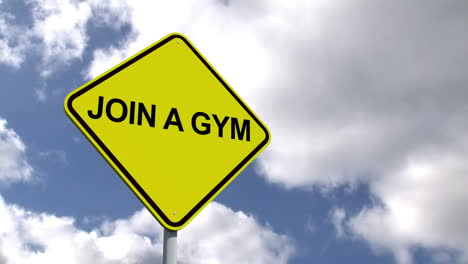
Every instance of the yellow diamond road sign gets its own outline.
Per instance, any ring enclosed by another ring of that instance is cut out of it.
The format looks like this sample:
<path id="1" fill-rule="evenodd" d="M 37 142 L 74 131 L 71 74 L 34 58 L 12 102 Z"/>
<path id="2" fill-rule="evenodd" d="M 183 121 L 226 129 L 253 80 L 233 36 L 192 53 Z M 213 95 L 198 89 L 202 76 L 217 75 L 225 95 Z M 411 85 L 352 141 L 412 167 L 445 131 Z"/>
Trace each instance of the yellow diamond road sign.
<path id="1" fill-rule="evenodd" d="M 246 104 L 208 62 L 185 36 L 178 34 L 171 34 L 70 93 L 65 100 L 65 112 L 161 224 L 168 229 L 180 230 L 226 187 L 269 143 L 270 137 L 268 129 Z"/>

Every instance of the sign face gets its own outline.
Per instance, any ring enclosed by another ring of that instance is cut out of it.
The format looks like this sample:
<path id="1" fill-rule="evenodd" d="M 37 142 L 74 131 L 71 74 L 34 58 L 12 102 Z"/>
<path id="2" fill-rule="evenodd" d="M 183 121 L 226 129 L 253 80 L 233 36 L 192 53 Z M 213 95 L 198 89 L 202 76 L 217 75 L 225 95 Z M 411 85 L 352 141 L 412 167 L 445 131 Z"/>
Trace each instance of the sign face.
<path id="1" fill-rule="evenodd" d="M 270 140 L 269 130 L 191 43 L 187 38 L 179 34 L 171 34 L 133 56 L 69 94 L 65 101 L 65 112 L 141 201 L 164 227 L 173 230 L 180 230 L 211 201 L 266 147 Z"/>

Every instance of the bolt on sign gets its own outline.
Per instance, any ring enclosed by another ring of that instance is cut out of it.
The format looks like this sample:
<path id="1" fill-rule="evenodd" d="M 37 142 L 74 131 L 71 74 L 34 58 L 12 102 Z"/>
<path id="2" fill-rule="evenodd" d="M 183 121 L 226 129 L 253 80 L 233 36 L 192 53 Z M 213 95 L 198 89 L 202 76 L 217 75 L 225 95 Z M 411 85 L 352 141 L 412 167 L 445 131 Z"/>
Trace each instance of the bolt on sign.
<path id="1" fill-rule="evenodd" d="M 266 147 L 270 140 L 270 133 L 265 125 L 185 36 L 178 34 L 171 34 L 136 54 L 70 93 L 65 100 L 64 107 L 68 116 L 88 139 L 159 222 L 167 229 L 180 230 L 185 226 L 212 200 Z"/>

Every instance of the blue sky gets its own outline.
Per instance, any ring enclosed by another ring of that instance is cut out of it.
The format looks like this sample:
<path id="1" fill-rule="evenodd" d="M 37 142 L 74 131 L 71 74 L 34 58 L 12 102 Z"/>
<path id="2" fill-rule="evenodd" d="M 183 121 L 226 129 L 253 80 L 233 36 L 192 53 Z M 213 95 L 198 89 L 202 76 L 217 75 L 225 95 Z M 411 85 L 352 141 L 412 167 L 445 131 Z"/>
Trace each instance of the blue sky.
<path id="1" fill-rule="evenodd" d="M 65 115 L 62 102 L 68 93 L 133 54 L 172 32 L 180 32 L 187 36 L 269 127 L 273 136 L 271 145 L 187 227 L 179 232 L 179 263 L 400 263 L 468 263 L 467 193 L 468 121 L 468 70 L 468 6 L 465 1 L 366 1 L 238 1 L 234 0 L 172 1 L 150 1 L 0 0 L 0 191 L 0 263 L 161 263 L 162 229 L 105 161 Z"/>

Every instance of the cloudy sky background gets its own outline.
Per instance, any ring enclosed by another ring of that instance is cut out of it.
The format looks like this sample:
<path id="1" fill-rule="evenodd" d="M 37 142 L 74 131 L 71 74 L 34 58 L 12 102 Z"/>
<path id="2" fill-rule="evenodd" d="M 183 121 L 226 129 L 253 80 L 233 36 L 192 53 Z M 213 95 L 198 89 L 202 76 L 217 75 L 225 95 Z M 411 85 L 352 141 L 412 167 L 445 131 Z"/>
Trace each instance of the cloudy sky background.
<path id="1" fill-rule="evenodd" d="M 279 1 L 210 0 L 196 1 L 149 1 L 1 0 L 0 5 L 0 258 L 1 263 L 160 263 L 162 230 L 110 168 L 66 117 L 63 111 L 63 100 L 68 92 L 173 31 L 185 34 L 272 130 L 272 142 L 265 152 L 179 235 L 179 263 L 437 263 L 468 263 L 468 216 L 466 212 L 468 177 L 468 44 L 468 2 L 462 0 L 388 1 L 355 0 Z"/>

